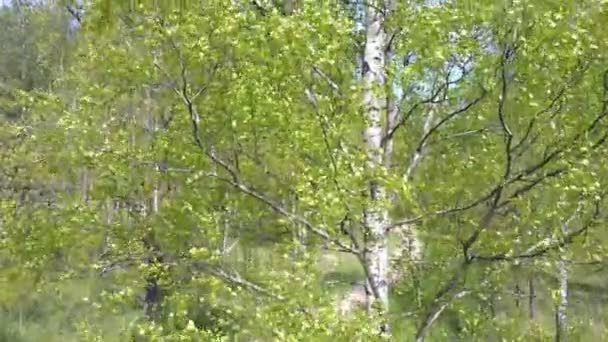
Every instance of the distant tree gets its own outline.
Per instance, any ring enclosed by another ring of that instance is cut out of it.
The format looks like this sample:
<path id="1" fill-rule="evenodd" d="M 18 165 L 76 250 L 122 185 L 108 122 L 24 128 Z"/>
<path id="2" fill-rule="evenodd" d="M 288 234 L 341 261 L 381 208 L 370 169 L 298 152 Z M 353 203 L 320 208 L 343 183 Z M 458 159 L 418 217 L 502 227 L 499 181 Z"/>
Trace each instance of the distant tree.
<path id="1" fill-rule="evenodd" d="M 79 277 L 92 268 L 108 279 L 104 304 L 127 315 L 137 309 L 141 324 L 130 332 L 141 339 L 170 338 L 208 339 L 221 336 L 247 339 L 311 340 L 347 339 L 444 340 L 449 335 L 467 339 L 520 338 L 529 321 L 508 307 L 504 325 L 493 322 L 495 301 L 518 280 L 511 272 L 516 265 L 535 275 L 558 266 L 559 290 L 554 305 L 559 340 L 571 333 L 566 320 L 569 260 L 601 260 L 607 238 L 600 228 L 605 217 L 606 139 L 608 108 L 608 72 L 606 68 L 606 4 L 595 1 L 424 2 L 414 1 L 252 1 L 206 2 L 171 7 L 162 2 L 152 5 L 99 0 L 62 12 L 80 23 L 69 68 L 59 68 L 61 77 L 49 87 L 26 87 L 25 77 L 18 75 L 31 118 L 7 129 L 7 136 L 22 137 L 17 147 L 29 177 L 45 184 L 62 184 L 54 190 L 53 205 L 2 208 L 12 222 L 6 225 L 3 243 L 12 251 L 11 260 L 27 270 L 36 269 L 46 281 L 56 282 L 59 273 Z M 351 293 L 331 293 L 325 279 L 331 271 L 321 261 L 327 254 L 337 255 L 342 267 L 354 262 L 359 276 Z M 359 298 L 365 293 L 365 308 L 341 315 L 336 306 L 347 298 Z"/>

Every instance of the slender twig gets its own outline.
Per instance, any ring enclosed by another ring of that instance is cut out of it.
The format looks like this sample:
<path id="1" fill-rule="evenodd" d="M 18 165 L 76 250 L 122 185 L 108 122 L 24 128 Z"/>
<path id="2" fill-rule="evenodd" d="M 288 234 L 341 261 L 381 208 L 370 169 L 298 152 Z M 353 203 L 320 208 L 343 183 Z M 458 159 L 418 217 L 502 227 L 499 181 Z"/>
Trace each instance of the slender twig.
<path id="1" fill-rule="evenodd" d="M 522 253 L 518 254 L 511 254 L 507 252 L 493 255 L 480 255 L 474 256 L 474 260 L 489 261 L 512 261 L 520 259 L 528 259 L 538 257 L 546 254 L 551 251 L 561 248 L 573 242 L 575 238 L 586 232 L 589 228 L 598 223 L 598 219 L 601 213 L 600 210 L 600 201 L 596 201 L 594 204 L 594 211 L 592 217 L 585 222 L 579 229 L 573 230 L 568 230 L 568 233 L 558 238 L 543 239 L 532 246 Z M 577 207 L 576 211 L 568 218 L 564 224 L 569 225 L 580 211 L 582 207 Z M 603 198 L 603 195 L 599 197 Z"/>
<path id="2" fill-rule="evenodd" d="M 82 23 L 82 16 L 80 12 L 70 4 L 66 4 L 65 7 L 67 11 L 79 24 Z"/>

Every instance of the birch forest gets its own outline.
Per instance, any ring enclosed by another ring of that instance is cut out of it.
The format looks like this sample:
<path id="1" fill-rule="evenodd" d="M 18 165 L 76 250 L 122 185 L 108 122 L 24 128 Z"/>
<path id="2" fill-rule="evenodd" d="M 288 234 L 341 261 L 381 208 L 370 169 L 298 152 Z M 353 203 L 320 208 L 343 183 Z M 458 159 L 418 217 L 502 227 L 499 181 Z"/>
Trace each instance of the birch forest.
<path id="1" fill-rule="evenodd" d="M 608 341 L 608 1 L 600 0 L 12 0 L 0 4 L 0 342 L 143 341 L 347 341 Z"/>

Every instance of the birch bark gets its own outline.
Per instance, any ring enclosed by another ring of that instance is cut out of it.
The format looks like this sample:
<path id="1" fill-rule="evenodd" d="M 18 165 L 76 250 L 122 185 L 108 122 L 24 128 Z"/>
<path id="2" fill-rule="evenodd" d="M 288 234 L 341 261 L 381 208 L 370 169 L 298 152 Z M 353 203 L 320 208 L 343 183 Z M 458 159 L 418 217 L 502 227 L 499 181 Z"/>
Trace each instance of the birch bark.
<path id="1" fill-rule="evenodd" d="M 557 264 L 558 272 L 558 303 L 556 307 L 555 320 L 556 318 L 556 329 L 555 342 L 563 342 L 567 340 L 567 317 L 568 295 L 568 274 L 567 261 L 563 251 L 562 251 Z"/>
<path id="2" fill-rule="evenodd" d="M 558 290 L 559 294 L 559 301 L 555 310 L 555 342 L 563 342 L 567 340 L 567 330 L 568 324 L 566 310 L 568 307 L 568 267 L 566 263 L 566 258 L 562 255 L 561 255 L 557 264 L 558 274 L 558 280 L 559 286 Z"/>
<path id="3" fill-rule="evenodd" d="M 387 229 L 388 213 L 385 207 L 385 191 L 379 183 L 376 175 L 378 174 L 383 165 L 382 128 L 382 102 L 387 97 L 382 95 L 382 91 L 385 80 L 385 49 L 387 40 L 385 30 L 385 15 L 380 11 L 377 0 L 376 5 L 370 4 L 366 5 L 366 19 L 365 23 L 366 37 L 363 59 L 363 82 L 364 86 L 363 103 L 365 109 L 367 124 L 364 134 L 364 140 L 367 150 L 368 161 L 367 166 L 371 176 L 369 182 L 369 203 L 364 213 L 365 239 L 365 259 L 368 282 L 372 294 L 368 299 L 368 308 L 374 302 L 378 301 L 381 312 L 387 310 L 389 302 L 389 258 Z M 388 327 L 383 327 L 384 331 Z"/>
<path id="4" fill-rule="evenodd" d="M 558 279 L 558 300 L 555 313 L 555 342 L 562 342 L 567 341 L 568 327 L 567 317 L 568 299 L 568 281 L 569 283 L 568 274 L 569 276 L 567 253 L 567 246 L 564 246 L 559 249 L 559 255 L 557 263 Z M 566 221 L 561 227 L 561 232 L 563 236 L 570 236 L 570 224 L 575 217 L 580 211 L 582 207 L 582 203 L 579 203 L 574 213 Z"/>

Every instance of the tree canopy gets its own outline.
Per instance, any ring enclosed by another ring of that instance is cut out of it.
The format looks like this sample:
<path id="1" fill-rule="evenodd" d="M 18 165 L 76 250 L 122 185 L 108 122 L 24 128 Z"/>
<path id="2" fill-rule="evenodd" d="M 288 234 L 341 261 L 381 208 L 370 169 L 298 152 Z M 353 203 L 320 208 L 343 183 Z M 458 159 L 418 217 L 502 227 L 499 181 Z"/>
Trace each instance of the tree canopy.
<path id="1" fill-rule="evenodd" d="M 0 340 L 183 341 L 343 341 L 548 340 L 602 340 L 608 331 L 604 323 L 607 235 L 605 231 L 608 119 L 608 2 L 596 0 L 481 1 L 275 1 L 125 2 L 94 0 L 88 1 L 13 1 L 0 9 L 0 106 Z"/>

